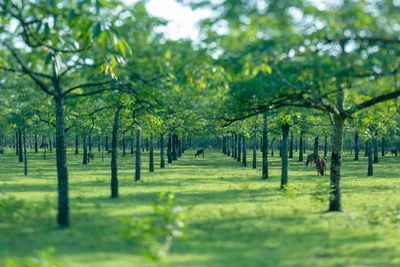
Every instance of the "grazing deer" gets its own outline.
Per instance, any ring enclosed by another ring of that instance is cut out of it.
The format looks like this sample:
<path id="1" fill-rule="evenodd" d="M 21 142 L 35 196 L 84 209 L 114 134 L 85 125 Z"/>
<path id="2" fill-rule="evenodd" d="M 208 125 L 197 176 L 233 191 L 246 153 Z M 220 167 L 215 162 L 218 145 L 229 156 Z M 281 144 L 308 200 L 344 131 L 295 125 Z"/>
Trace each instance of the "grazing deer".
<path id="1" fill-rule="evenodd" d="M 322 176 L 324 175 L 324 171 L 326 171 L 327 159 L 324 157 L 319 157 L 316 161 L 316 166 L 317 172 Z"/>
<path id="2" fill-rule="evenodd" d="M 90 164 L 91 159 L 93 162 L 94 158 L 94 153 L 93 152 L 89 152 L 88 155 L 88 161 Z"/>
<path id="3" fill-rule="evenodd" d="M 313 153 L 314 154 L 309 154 L 307 157 L 306 165 L 308 168 L 308 165 L 310 162 L 312 167 L 312 162 L 316 163 L 317 157 L 317 155 Z"/>
<path id="4" fill-rule="evenodd" d="M 395 149 L 391 149 L 390 155 L 395 155 L 397 158 L 397 150 Z"/>
<path id="5" fill-rule="evenodd" d="M 204 149 L 200 149 L 202 150 L 198 150 L 195 155 L 195 157 L 199 156 L 199 158 L 202 153 L 204 159 Z"/>

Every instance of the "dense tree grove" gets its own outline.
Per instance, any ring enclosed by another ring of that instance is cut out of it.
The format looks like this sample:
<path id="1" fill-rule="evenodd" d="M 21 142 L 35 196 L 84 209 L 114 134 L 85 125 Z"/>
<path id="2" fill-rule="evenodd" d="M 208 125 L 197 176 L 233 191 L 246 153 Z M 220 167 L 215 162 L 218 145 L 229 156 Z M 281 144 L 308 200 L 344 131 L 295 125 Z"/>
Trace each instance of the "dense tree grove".
<path id="1" fill-rule="evenodd" d="M 226 155 L 226 162 L 237 162 L 239 168 L 256 169 L 263 184 L 278 179 L 282 195 L 290 189 L 291 176 L 290 163 L 294 160 L 315 166 L 322 175 L 326 167 L 330 183 L 328 212 L 342 211 L 342 178 L 343 154 L 349 153 L 357 166 L 365 171 L 365 176 L 374 176 L 374 168 L 385 157 L 396 157 L 400 147 L 398 98 L 400 94 L 400 1 L 353 0 L 333 1 L 295 0 L 232 1 L 182 0 L 178 2 L 193 9 L 213 9 L 214 16 L 201 20 L 199 40 L 170 40 L 157 30 L 167 22 L 151 15 L 146 10 L 145 0 L 130 6 L 119 0 L 0 1 L 0 154 L 11 153 L 23 168 L 24 175 L 29 176 L 35 169 L 29 153 L 38 153 L 44 162 L 55 149 L 57 173 L 57 224 L 62 228 L 71 227 L 70 212 L 74 212 L 70 205 L 69 157 L 78 157 L 84 169 L 95 161 L 109 162 L 108 198 L 117 199 L 122 196 L 119 163 L 122 158 L 129 158 L 129 178 L 132 185 L 146 182 L 143 173 L 157 173 L 169 169 L 186 154 L 206 156 L 215 149 Z M 280 157 L 280 176 L 270 175 L 270 160 Z M 359 162 L 364 158 L 368 159 L 366 166 Z"/>

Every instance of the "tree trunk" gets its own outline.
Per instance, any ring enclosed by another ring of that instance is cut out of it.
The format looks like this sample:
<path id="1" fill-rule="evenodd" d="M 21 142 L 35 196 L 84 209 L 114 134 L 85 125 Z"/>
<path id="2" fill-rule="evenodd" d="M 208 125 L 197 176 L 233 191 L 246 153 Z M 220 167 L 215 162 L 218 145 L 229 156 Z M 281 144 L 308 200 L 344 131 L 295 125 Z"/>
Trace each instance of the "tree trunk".
<path id="1" fill-rule="evenodd" d="M 293 133 L 291 133 L 290 143 L 289 148 L 289 158 L 293 158 Z"/>
<path id="2" fill-rule="evenodd" d="M 150 138 L 150 145 L 149 143 L 150 149 L 149 147 L 150 151 L 149 156 L 150 157 L 149 170 L 150 172 L 154 172 L 154 138 L 153 133 L 151 133 Z"/>
<path id="3" fill-rule="evenodd" d="M 262 178 L 263 180 L 267 180 L 269 178 L 268 167 L 268 131 L 267 116 L 268 115 L 264 114 L 263 128 L 263 132 L 262 153 L 263 160 L 262 173 Z"/>
<path id="4" fill-rule="evenodd" d="M 172 135 L 170 132 L 168 135 L 168 142 L 167 153 L 168 163 L 172 163 Z"/>
<path id="5" fill-rule="evenodd" d="M 324 138 L 324 157 L 327 157 L 327 146 L 328 148 L 327 139 L 327 135 L 325 135 Z"/>
<path id="6" fill-rule="evenodd" d="M 314 154 L 318 156 L 317 157 L 319 156 L 319 137 L 315 137 L 314 150 Z"/>
<path id="7" fill-rule="evenodd" d="M 243 151 L 242 162 L 244 167 L 248 166 L 247 165 L 247 153 L 246 142 L 246 138 L 243 134 L 242 136 L 243 142 Z"/>
<path id="8" fill-rule="evenodd" d="M 237 162 L 240 162 L 241 160 L 241 150 L 242 146 L 241 148 L 242 144 L 241 146 L 242 135 L 240 133 L 238 136 L 238 143 L 237 150 L 238 148 Z"/>
<path id="9" fill-rule="evenodd" d="M 101 137 L 100 141 L 101 139 L 101 148 L 102 162 L 104 162 L 104 137 L 102 132 L 100 139 Z"/>
<path id="10" fill-rule="evenodd" d="M 356 131 L 354 137 L 355 149 L 354 147 L 355 153 L 354 161 L 355 159 L 355 161 L 359 160 L 359 133 L 360 132 Z"/>
<path id="11" fill-rule="evenodd" d="M 86 136 L 86 132 L 84 132 L 83 135 L 83 140 L 82 138 L 83 144 L 83 164 L 85 164 L 85 165 L 88 163 L 87 146 Z"/>
<path id="12" fill-rule="evenodd" d="M 101 152 L 101 136 L 98 136 L 98 152 Z"/>
<path id="13" fill-rule="evenodd" d="M 177 160 L 177 136 L 178 135 L 174 134 L 172 136 L 172 160 Z"/>
<path id="14" fill-rule="evenodd" d="M 114 117 L 114 121 L 112 135 L 112 141 L 111 168 L 111 198 L 118 198 L 119 193 L 118 192 L 118 168 L 117 164 L 118 146 L 118 139 L 119 119 L 120 115 L 121 107 L 118 107 L 115 113 Z"/>
<path id="15" fill-rule="evenodd" d="M 282 124 L 282 144 L 281 148 L 282 154 L 282 165 L 281 172 L 282 170 L 281 179 L 281 189 L 286 189 L 286 188 L 288 181 L 288 137 L 289 133 L 290 125 L 286 124 Z"/>
<path id="16" fill-rule="evenodd" d="M 364 156 L 368 156 L 369 148 L 368 149 L 369 143 L 367 140 L 365 143 L 365 151 Z"/>
<path id="17" fill-rule="evenodd" d="M 68 174 L 67 161 L 65 139 L 65 129 L 64 106 L 64 97 L 55 97 L 56 107 L 56 155 L 57 165 L 58 187 L 58 216 L 57 223 L 62 227 L 68 227 L 70 223 L 69 222 L 69 210 L 68 187 Z"/>
<path id="18" fill-rule="evenodd" d="M 89 152 L 92 152 L 92 142 L 91 135 L 89 132 L 88 140 Z"/>
<path id="19" fill-rule="evenodd" d="M 149 151 L 149 139 L 150 138 L 146 137 L 145 142 L 146 147 L 146 151 Z"/>
<path id="20" fill-rule="evenodd" d="M 141 133 L 140 129 L 137 129 L 136 136 L 136 164 L 135 169 L 136 167 L 135 174 L 135 181 L 139 181 L 141 177 L 141 153 L 140 149 L 141 143 Z"/>
<path id="21" fill-rule="evenodd" d="M 369 140 L 368 153 L 368 176 L 373 176 L 373 157 L 371 140 Z"/>
<path id="22" fill-rule="evenodd" d="M 126 141 L 125 134 L 123 134 L 122 144 L 123 150 L 123 157 L 127 156 L 126 155 Z"/>
<path id="23" fill-rule="evenodd" d="M 75 154 L 76 156 L 79 152 L 78 146 L 79 146 L 78 134 L 76 134 L 75 137 Z"/>
<path id="24" fill-rule="evenodd" d="M 164 150 L 164 134 L 161 134 L 160 137 L 160 168 L 165 168 Z"/>
<path id="25" fill-rule="evenodd" d="M 133 131 L 131 128 L 130 137 L 130 154 L 134 154 L 134 140 L 133 135 Z"/>
<path id="26" fill-rule="evenodd" d="M 108 140 L 108 136 L 106 136 L 105 139 L 105 149 L 108 153 L 109 149 Z"/>
<path id="27" fill-rule="evenodd" d="M 50 133 L 48 137 L 49 141 L 49 151 L 52 151 L 52 143 L 51 136 Z"/>
<path id="28" fill-rule="evenodd" d="M 223 136 L 222 141 L 222 150 L 223 154 L 227 155 L 225 154 L 227 154 L 226 145 L 226 138 L 227 137 Z"/>
<path id="29" fill-rule="evenodd" d="M 384 157 L 385 155 L 385 139 L 383 136 L 381 144 L 381 156 Z"/>
<path id="30" fill-rule="evenodd" d="M 34 136 L 35 140 L 34 143 L 35 153 L 38 153 L 38 143 L 37 138 L 37 134 L 36 132 Z"/>
<path id="31" fill-rule="evenodd" d="M 257 137 L 257 133 L 256 130 L 254 134 L 253 147 L 253 157 L 252 168 L 255 169 L 256 169 L 257 165 L 257 141 L 258 141 Z"/>
<path id="32" fill-rule="evenodd" d="M 299 148 L 299 162 L 302 162 L 303 160 L 303 150 L 304 152 L 303 145 L 304 145 L 303 142 L 303 133 L 300 133 Z"/>
<path id="33" fill-rule="evenodd" d="M 235 132 L 234 137 L 234 159 L 237 159 L 238 152 L 237 145 L 238 147 L 237 142 L 237 135 Z"/>
<path id="34" fill-rule="evenodd" d="M 23 140 L 24 156 L 24 175 L 27 176 L 28 174 L 28 169 L 27 154 L 26 137 L 26 131 L 24 126 L 23 133 Z"/>
<path id="35" fill-rule="evenodd" d="M 229 135 L 226 137 L 227 149 L 227 156 L 230 157 L 231 156 L 230 145 L 231 145 L 230 142 L 231 139 Z"/>
<path id="36" fill-rule="evenodd" d="M 275 156 L 274 155 L 274 140 L 276 139 L 272 138 L 271 145 L 271 157 Z"/>
<path id="37" fill-rule="evenodd" d="M 373 139 L 373 143 L 374 153 L 373 163 L 379 163 L 378 154 L 378 148 L 377 133 L 375 133 L 375 135 Z"/>
<path id="38" fill-rule="evenodd" d="M 22 142 L 23 144 L 22 136 L 22 132 L 19 128 L 18 130 L 18 145 L 19 151 L 18 149 L 19 162 L 23 162 L 23 149 Z"/>

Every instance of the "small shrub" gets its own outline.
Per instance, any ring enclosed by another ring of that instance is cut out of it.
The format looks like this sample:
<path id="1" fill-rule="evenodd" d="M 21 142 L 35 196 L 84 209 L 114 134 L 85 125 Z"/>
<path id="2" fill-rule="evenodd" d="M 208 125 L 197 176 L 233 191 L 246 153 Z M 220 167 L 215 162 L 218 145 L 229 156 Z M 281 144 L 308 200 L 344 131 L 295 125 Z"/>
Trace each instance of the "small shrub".
<path id="1" fill-rule="evenodd" d="M 396 223 L 400 223 L 400 204 L 395 205 L 397 206 L 381 206 L 383 205 L 375 206 L 371 206 L 367 205 L 364 207 L 365 211 L 365 215 L 369 224 L 372 225 L 376 225 L 380 224 L 385 223 L 385 222 L 394 224 Z"/>
<path id="2" fill-rule="evenodd" d="M 26 257 L 22 259 L 15 259 L 7 258 L 5 261 L 5 266 L 8 267 L 62 267 L 62 265 L 54 262 L 49 259 L 52 254 L 54 253 L 54 248 L 48 248 L 47 250 L 41 251 L 37 253 L 37 256 L 31 257 Z"/>
<path id="3" fill-rule="evenodd" d="M 183 236 L 182 230 L 184 226 L 183 219 L 182 208 L 173 204 L 174 198 L 174 193 L 167 194 L 162 192 L 158 200 L 153 206 L 154 213 L 149 217 L 143 220 L 138 220 L 134 221 L 126 219 L 121 219 L 124 226 L 122 233 L 134 246 L 134 252 L 143 255 L 152 260 L 158 260 L 166 256 L 170 249 L 174 238 L 178 238 Z"/>
<path id="4" fill-rule="evenodd" d="M 323 203 L 329 200 L 331 196 L 329 188 L 330 187 L 323 184 L 319 183 L 311 187 L 312 191 L 310 195 L 311 200 L 315 201 L 316 202 Z"/>

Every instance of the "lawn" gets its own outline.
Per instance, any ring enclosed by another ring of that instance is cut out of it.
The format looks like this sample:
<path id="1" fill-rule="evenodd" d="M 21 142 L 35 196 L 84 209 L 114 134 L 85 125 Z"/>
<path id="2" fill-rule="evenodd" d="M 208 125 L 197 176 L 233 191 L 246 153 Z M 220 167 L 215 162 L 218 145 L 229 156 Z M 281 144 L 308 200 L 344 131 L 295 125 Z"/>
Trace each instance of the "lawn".
<path id="1" fill-rule="evenodd" d="M 296 158 L 289 161 L 289 189 L 285 192 L 280 192 L 280 157 L 270 158 L 270 181 L 261 181 L 260 157 L 257 170 L 251 168 L 251 150 L 247 168 L 217 151 L 206 150 L 205 158 L 193 158 L 194 151 L 186 151 L 182 158 L 162 170 L 158 168 L 158 150 L 156 154 L 156 173 L 148 173 L 148 153 L 144 154 L 142 181 L 134 183 L 134 157 L 129 154 L 125 157 L 119 156 L 120 199 L 110 199 L 110 160 L 108 154 L 103 163 L 97 153 L 93 163 L 83 167 L 81 155 L 75 156 L 72 150 L 68 150 L 71 220 L 71 229 L 58 230 L 55 222 L 56 206 L 56 173 L 54 152 L 48 154 L 48 158 L 44 161 L 41 154 L 35 154 L 29 150 L 29 176 L 23 176 L 23 164 L 18 162 L 14 152 L 8 149 L 4 155 L 0 155 L 0 200 L 11 195 L 37 205 L 47 207 L 43 212 L 23 221 L 0 221 L 0 267 L 6 258 L 31 257 L 50 247 L 54 248 L 51 259 L 68 267 L 139 266 L 349 266 L 400 266 L 400 158 L 386 157 L 376 164 L 374 177 L 367 177 L 367 160 L 362 156 L 359 162 L 354 162 L 350 154 L 345 154 L 342 181 L 343 213 L 327 213 L 327 191 L 330 176 L 318 176 L 314 167 L 306 168 L 304 162 L 297 162 Z M 186 239 L 175 239 L 170 254 L 159 262 L 154 262 L 132 252 L 133 248 L 121 234 L 122 224 L 120 219 L 143 219 L 151 214 L 153 204 L 161 192 L 175 192 L 175 204 L 182 206 L 186 225 L 184 229 Z M 7 218 L 4 213 L 0 218 Z"/>

